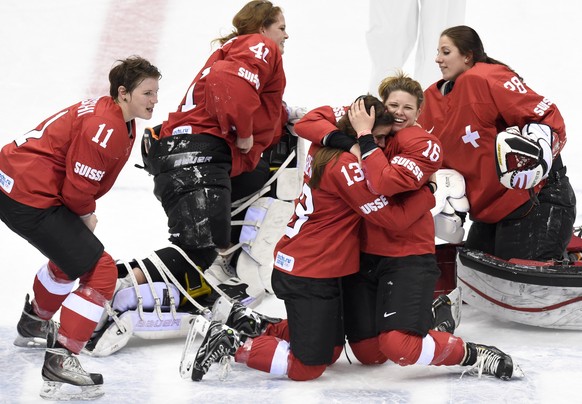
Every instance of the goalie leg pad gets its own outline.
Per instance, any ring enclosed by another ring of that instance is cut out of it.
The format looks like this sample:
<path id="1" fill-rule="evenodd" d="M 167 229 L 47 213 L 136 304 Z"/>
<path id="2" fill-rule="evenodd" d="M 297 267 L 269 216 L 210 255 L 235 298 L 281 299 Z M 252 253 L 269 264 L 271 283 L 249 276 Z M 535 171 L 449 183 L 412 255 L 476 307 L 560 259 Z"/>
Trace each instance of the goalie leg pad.
<path id="1" fill-rule="evenodd" d="M 130 312 L 124 312 L 119 318 L 118 322 L 111 321 L 109 325 L 104 327 L 102 331 L 95 336 L 90 340 L 82 351 L 82 352 L 94 357 L 103 357 L 111 355 L 126 346 L 133 333 L 133 322 Z"/>
<path id="2" fill-rule="evenodd" d="M 118 351 L 127 345 L 132 335 L 144 339 L 167 339 L 183 337 L 187 335 L 190 323 L 197 315 L 189 313 L 179 312 L 174 315 L 170 313 L 164 313 L 161 319 L 156 312 L 146 312 L 141 315 L 135 310 L 130 310 L 120 315 L 117 322 L 112 321 L 104 328 L 103 332 L 92 338 L 83 351 L 86 354 L 97 357 L 103 357 L 108 356 Z"/>
<path id="3" fill-rule="evenodd" d="M 112 308 L 118 312 L 124 312 L 137 309 L 138 303 L 136 294 L 134 288 L 130 287 L 119 290 L 116 294 L 112 303 Z M 162 304 L 161 308 L 166 310 L 170 308 L 169 294 L 171 294 L 176 302 L 180 300 L 180 293 L 174 285 L 169 285 L 169 290 L 165 283 L 161 282 L 154 282 L 153 285 L 156 295 L 162 297 L 161 303 Z M 153 310 L 155 305 L 155 301 L 152 295 L 150 288 L 147 284 L 141 284 L 139 287 L 139 291 L 142 298 L 143 309 L 148 310 Z"/>
<path id="4" fill-rule="evenodd" d="M 273 293 L 270 279 L 273 266 L 273 256 L 274 248 L 279 239 L 283 236 L 287 223 L 293 212 L 293 203 L 270 198 L 260 198 L 249 207 L 245 217 L 245 223 L 241 232 L 240 240 L 243 244 L 243 251 L 240 255 L 237 264 L 237 274 L 242 281 L 253 287 Z"/>
<path id="5" fill-rule="evenodd" d="M 186 336 L 188 332 L 190 321 L 198 315 L 184 312 L 178 312 L 173 315 L 170 313 L 163 313 L 162 319 L 155 313 L 143 313 L 143 318 L 140 318 L 137 312 L 132 311 L 132 318 L 134 322 L 133 330 L 134 336 L 144 339 L 168 339 Z"/>

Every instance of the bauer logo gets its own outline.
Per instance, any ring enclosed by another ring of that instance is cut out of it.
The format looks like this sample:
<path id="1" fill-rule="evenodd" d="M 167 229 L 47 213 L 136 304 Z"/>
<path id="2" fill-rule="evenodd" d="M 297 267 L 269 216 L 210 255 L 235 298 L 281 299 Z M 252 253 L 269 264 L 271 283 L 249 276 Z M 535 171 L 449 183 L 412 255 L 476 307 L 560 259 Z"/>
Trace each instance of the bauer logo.
<path id="1" fill-rule="evenodd" d="M 140 320 L 136 323 L 134 332 L 136 330 L 150 331 L 155 330 L 178 329 L 181 327 L 181 318 L 174 319 L 168 318 L 170 319 L 150 319 Z"/>
<path id="2" fill-rule="evenodd" d="M 291 272 L 293 268 L 294 264 L 294 258 L 283 253 L 279 251 L 276 256 L 275 259 L 275 266 L 276 266 L 286 271 L 287 271 Z"/>

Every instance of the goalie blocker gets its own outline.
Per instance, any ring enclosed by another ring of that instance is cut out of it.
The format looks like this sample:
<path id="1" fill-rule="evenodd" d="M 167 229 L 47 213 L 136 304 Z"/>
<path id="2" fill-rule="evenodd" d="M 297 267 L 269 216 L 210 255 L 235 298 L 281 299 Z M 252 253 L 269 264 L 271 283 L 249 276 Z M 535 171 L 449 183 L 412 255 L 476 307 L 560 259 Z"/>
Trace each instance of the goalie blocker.
<path id="1" fill-rule="evenodd" d="M 452 169 L 439 169 L 434 175 L 438 189 L 434 192 L 435 202 L 435 207 L 431 210 L 434 220 L 436 237 L 450 243 L 457 244 L 462 242 L 465 234 L 463 226 L 464 222 L 464 214 L 468 212 L 470 207 L 469 202 L 465 194 L 466 193 L 464 177 L 458 172 Z"/>

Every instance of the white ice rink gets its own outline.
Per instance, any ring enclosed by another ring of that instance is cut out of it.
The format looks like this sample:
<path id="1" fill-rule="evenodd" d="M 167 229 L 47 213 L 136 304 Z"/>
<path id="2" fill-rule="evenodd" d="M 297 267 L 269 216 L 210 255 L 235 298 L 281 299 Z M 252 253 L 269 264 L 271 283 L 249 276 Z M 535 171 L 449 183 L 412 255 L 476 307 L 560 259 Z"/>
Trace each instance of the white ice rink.
<path id="1" fill-rule="evenodd" d="M 255 371 L 235 363 L 229 379 L 221 383 L 213 367 L 200 384 L 179 378 L 178 369 L 183 340 L 153 341 L 133 339 L 126 348 L 109 358 L 80 357 L 85 369 L 104 374 L 106 395 L 99 401 L 106 403 L 213 403 L 217 402 L 264 403 L 452 403 L 582 403 L 582 333 L 529 327 L 497 320 L 464 305 L 462 322 L 456 333 L 465 340 L 495 345 L 513 356 L 527 376 L 522 380 L 505 382 L 492 378 L 460 377 L 461 368 L 384 365 L 371 368 L 348 362 L 345 355 L 316 381 L 296 382 Z M 107 73 L 115 60 L 136 53 L 148 58 L 163 71 L 159 100 L 151 124 L 159 123 L 176 107 L 193 77 L 211 52 L 210 40 L 228 32 L 232 17 L 246 0 L 193 1 L 189 0 L 91 0 L 3 0 L 0 4 L 0 147 L 32 128 L 49 115 L 84 98 L 105 94 L 108 90 Z M 582 87 L 582 55 L 580 51 L 582 11 L 579 2 L 532 0 L 468 1 L 466 23 L 479 31 L 489 55 L 508 64 L 523 76 L 531 87 L 555 101 L 567 121 L 568 142 L 563 157 L 579 198 L 582 191 L 582 160 L 578 155 L 582 146 L 579 92 Z M 369 10 L 366 1 L 282 0 L 274 3 L 284 8 L 289 34 L 284 59 L 287 78 L 286 102 L 310 108 L 326 104 L 344 105 L 368 90 L 368 76 L 371 69 L 365 41 Z M 0 223 L 0 268 L 3 314 L 0 318 L 0 403 L 42 403 L 39 394 L 44 350 L 21 350 L 12 345 L 25 294 L 31 291 L 33 276 L 46 258 Z M 166 216 L 152 192 L 152 179 L 132 165 L 140 162 L 138 146 L 112 191 L 97 202 L 98 223 L 96 233 L 114 258 L 146 257 L 153 250 L 167 245 Z M 257 309 L 267 315 L 285 315 L 281 303 L 271 296 Z M 385 51 L 390 52 L 390 42 L 399 38 L 388 38 Z M 139 133 L 146 122 L 139 121 Z"/>

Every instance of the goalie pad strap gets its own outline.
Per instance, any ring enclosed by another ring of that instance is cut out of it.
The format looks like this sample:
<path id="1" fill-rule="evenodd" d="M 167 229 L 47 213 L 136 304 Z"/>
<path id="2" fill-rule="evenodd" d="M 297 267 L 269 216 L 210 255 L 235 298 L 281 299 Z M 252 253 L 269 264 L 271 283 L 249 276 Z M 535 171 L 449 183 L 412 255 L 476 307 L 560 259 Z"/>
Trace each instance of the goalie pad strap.
<path id="1" fill-rule="evenodd" d="M 195 307 L 205 316 L 210 316 L 211 314 L 210 309 L 206 308 L 192 298 L 163 262 L 158 256 L 155 252 L 148 257 L 153 264 L 159 269 L 161 269 L 184 296 Z"/>
<path id="2" fill-rule="evenodd" d="M 157 314 L 161 317 L 161 302 L 153 286 L 153 282 L 150 274 L 146 267 L 141 260 L 136 260 L 142 271 L 145 277 L 151 293 L 154 300 L 154 308 Z"/>
<path id="3" fill-rule="evenodd" d="M 230 300 L 230 297 L 220 289 L 217 284 L 214 280 L 210 278 L 205 276 L 201 268 L 193 262 L 183 250 L 179 247 L 171 243 L 170 247 L 173 248 L 180 253 L 185 260 L 197 271 L 202 278 L 204 278 L 207 283 L 221 296 L 226 298 Z"/>
<path id="4" fill-rule="evenodd" d="M 138 282 L 133 272 L 133 270 L 130 264 L 124 261 L 123 264 L 126 269 L 131 280 L 134 288 L 138 303 L 138 312 L 141 318 L 143 315 L 143 300 L 139 290 L 139 287 Z M 115 320 L 115 316 L 112 316 L 114 320 Z"/>
<path id="5" fill-rule="evenodd" d="M 232 217 L 241 212 L 249 206 L 255 201 L 271 189 L 270 185 L 280 176 L 283 171 L 282 169 L 286 168 L 296 156 L 295 150 L 293 150 L 286 159 L 281 165 L 275 174 L 264 184 L 262 188 L 253 194 L 235 201 L 230 205 L 233 207 L 239 207 L 231 213 L 231 217 Z"/>
<path id="6" fill-rule="evenodd" d="M 153 281 L 145 264 L 142 260 L 136 260 L 143 273 L 146 278 L 150 288 L 155 304 L 155 309 L 161 319 L 161 304 L 160 300 L 154 290 Z M 175 319 L 176 310 L 174 298 L 172 293 L 168 293 L 170 302 L 170 310 Z M 166 276 L 163 273 L 163 271 L 158 271 L 160 274 L 168 290 L 171 290 L 171 286 L 168 281 Z"/>
<path id="7" fill-rule="evenodd" d="M 132 288 L 125 288 L 117 292 L 111 304 L 113 310 L 119 313 L 137 309 L 137 301 L 136 296 Z M 176 287 L 172 284 L 168 285 L 162 282 L 154 282 L 152 286 L 155 290 L 157 296 L 163 296 L 160 303 L 162 310 L 166 313 L 172 310 L 171 302 L 180 297 L 180 293 Z M 144 313 L 155 311 L 156 302 L 152 294 L 149 286 L 145 284 L 141 284 L 140 289 L 143 299 L 143 305 Z M 159 313 L 155 313 L 160 318 L 164 317 Z"/>

